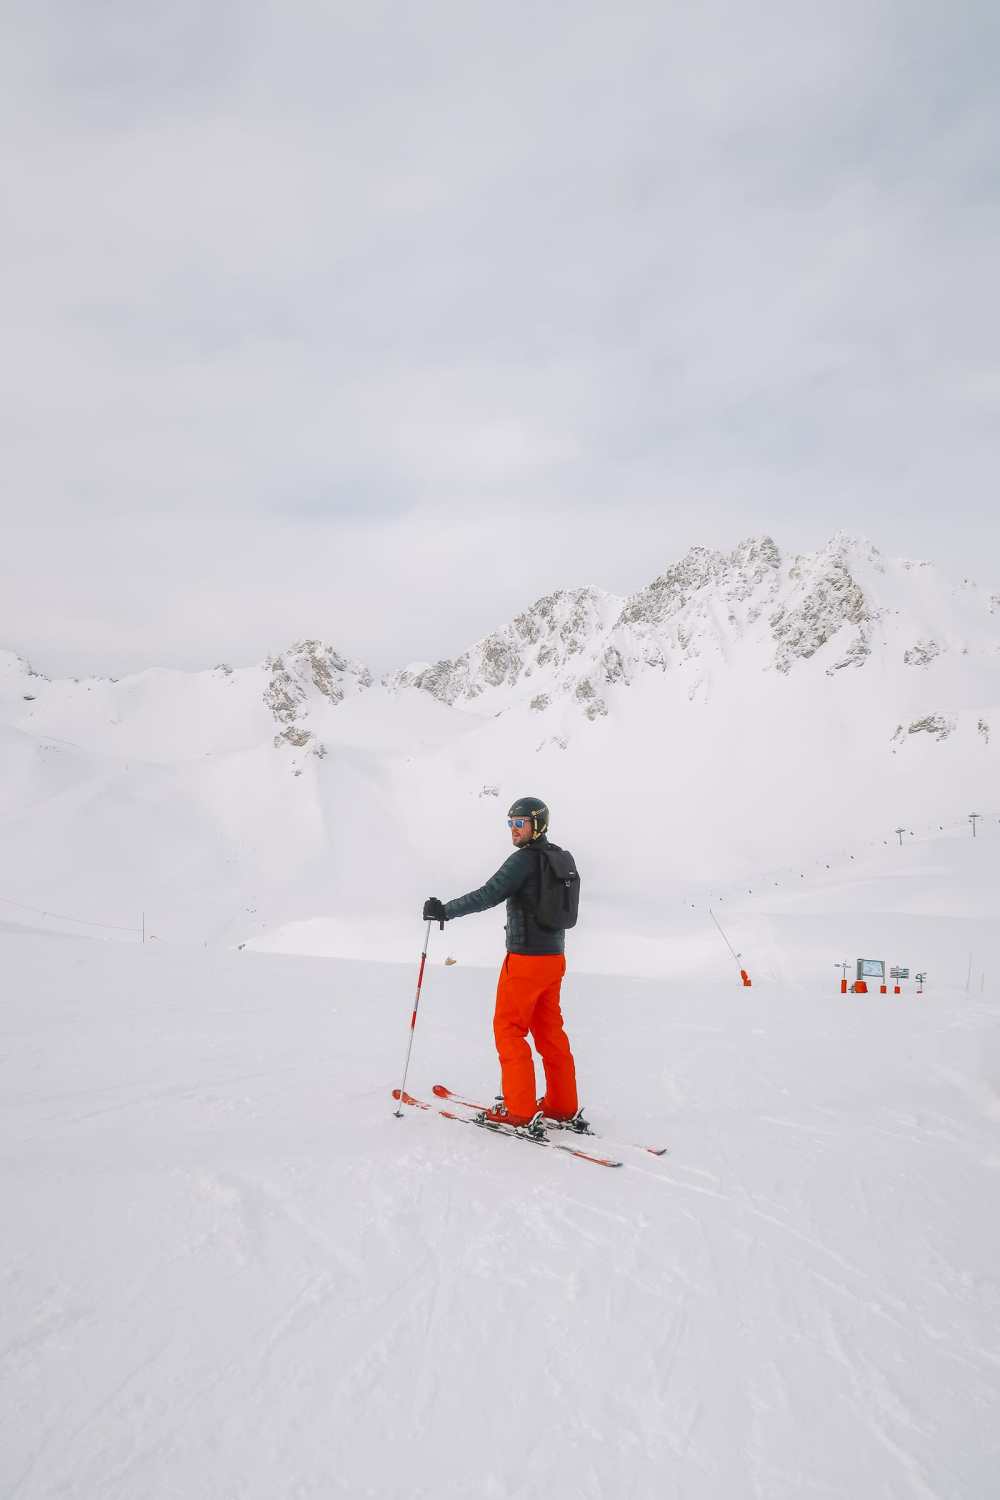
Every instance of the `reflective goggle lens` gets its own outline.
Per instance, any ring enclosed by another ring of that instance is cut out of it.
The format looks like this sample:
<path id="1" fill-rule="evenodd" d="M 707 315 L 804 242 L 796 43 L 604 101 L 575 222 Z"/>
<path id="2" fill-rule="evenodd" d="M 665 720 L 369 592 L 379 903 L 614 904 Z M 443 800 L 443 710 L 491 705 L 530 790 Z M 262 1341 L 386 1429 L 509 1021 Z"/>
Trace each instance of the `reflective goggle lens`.
<path id="1" fill-rule="evenodd" d="M 531 822 L 531 818 L 518 817 L 520 818 L 508 818 L 508 827 L 520 830 L 527 824 Z"/>

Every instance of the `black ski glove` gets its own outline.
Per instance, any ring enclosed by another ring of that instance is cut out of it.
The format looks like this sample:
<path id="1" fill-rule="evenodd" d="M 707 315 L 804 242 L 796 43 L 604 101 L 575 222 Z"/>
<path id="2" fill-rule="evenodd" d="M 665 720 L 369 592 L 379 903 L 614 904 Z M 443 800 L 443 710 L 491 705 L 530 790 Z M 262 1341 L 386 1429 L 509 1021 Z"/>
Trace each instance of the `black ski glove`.
<path id="1" fill-rule="evenodd" d="M 445 908 L 439 898 L 433 897 L 425 901 L 423 909 L 423 920 L 436 921 L 440 923 L 442 927 L 446 919 Z"/>

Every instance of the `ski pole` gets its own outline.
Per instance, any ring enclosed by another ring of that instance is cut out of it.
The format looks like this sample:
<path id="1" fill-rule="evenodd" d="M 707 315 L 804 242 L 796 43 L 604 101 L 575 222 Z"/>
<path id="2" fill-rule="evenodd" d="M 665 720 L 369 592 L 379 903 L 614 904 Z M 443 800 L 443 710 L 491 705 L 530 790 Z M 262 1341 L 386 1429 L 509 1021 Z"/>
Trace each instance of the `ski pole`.
<path id="1" fill-rule="evenodd" d="M 403 1077 L 399 1092 L 399 1106 L 394 1113 L 397 1118 L 403 1117 L 403 1098 L 412 1049 L 422 984 L 429 945 L 429 939 L 432 921 L 428 919 L 425 934 L 424 945 L 420 963 L 417 981 L 416 993 L 410 1026 L 410 1032 Z"/>

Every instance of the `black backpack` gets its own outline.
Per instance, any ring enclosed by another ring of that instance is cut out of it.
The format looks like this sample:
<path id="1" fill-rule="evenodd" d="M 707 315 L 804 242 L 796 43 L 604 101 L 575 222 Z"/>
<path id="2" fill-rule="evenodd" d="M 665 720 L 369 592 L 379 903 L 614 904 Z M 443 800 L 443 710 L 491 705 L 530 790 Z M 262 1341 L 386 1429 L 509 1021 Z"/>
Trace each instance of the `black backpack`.
<path id="1" fill-rule="evenodd" d="M 572 854 L 552 844 L 536 851 L 539 856 L 539 894 L 535 917 L 539 926 L 548 930 L 568 929 L 576 925 L 579 905 L 580 879 Z"/>

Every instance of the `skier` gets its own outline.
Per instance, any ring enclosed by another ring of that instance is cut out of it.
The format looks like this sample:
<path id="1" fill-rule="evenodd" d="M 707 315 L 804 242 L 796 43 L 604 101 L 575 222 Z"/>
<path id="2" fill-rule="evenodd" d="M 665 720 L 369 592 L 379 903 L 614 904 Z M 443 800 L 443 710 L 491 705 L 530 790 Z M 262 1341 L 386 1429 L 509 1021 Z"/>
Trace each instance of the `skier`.
<path id="1" fill-rule="evenodd" d="M 529 1126 L 540 1113 L 560 1120 L 571 1120 L 578 1112 L 575 1066 L 560 1007 L 560 985 L 566 969 L 564 928 L 543 929 L 535 918 L 541 885 L 541 862 L 535 851 L 550 847 L 546 837 L 550 811 L 539 798 L 523 797 L 512 803 L 507 818 L 514 850 L 497 872 L 480 888 L 445 903 L 432 896 L 424 904 L 423 920 L 443 921 L 492 908 L 506 899 L 506 957 L 500 971 L 494 1019 L 494 1035 L 501 1068 L 502 1100 L 484 1116 L 488 1122 Z M 525 1036 L 530 1032 L 542 1060 L 546 1085 L 544 1097 L 536 1101 L 534 1062 Z"/>

